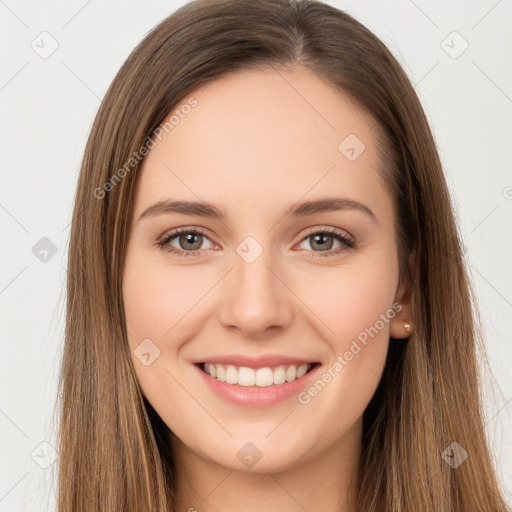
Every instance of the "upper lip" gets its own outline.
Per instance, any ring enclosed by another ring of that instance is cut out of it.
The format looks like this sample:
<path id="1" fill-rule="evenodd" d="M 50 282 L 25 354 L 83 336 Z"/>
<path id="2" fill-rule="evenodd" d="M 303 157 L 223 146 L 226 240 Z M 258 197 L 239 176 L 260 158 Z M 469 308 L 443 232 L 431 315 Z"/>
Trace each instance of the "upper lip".
<path id="1" fill-rule="evenodd" d="M 240 367 L 247 367 L 255 369 L 265 367 L 271 367 L 285 365 L 295 365 L 299 366 L 305 364 L 318 362 L 312 359 L 302 359 L 289 356 L 270 354 L 257 357 L 252 357 L 245 355 L 230 354 L 221 356 L 210 357 L 195 361 L 193 362 L 196 364 L 204 363 L 217 364 L 229 364 Z"/>

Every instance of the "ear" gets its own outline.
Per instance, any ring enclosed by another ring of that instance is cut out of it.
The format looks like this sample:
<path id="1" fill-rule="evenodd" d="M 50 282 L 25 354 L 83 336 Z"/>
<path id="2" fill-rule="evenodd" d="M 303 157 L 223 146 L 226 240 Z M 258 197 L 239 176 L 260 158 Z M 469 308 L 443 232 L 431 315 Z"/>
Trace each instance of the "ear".
<path id="1" fill-rule="evenodd" d="M 397 339 L 408 338 L 413 330 L 414 329 L 411 302 L 411 292 L 409 280 L 406 275 L 401 275 L 399 281 L 395 297 L 395 303 L 399 303 L 402 307 L 390 322 L 390 336 Z M 414 250 L 408 255 L 407 263 L 412 281 L 412 279 L 416 270 L 415 267 L 416 251 Z M 407 324 L 409 324 L 409 329 L 405 329 Z"/>

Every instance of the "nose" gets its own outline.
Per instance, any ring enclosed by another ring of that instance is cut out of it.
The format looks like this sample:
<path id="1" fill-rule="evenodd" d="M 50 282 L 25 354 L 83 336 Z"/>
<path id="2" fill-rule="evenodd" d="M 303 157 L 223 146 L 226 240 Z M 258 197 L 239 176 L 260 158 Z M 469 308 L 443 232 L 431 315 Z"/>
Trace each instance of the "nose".
<path id="1" fill-rule="evenodd" d="M 236 253 L 234 259 L 234 267 L 227 277 L 222 291 L 223 299 L 219 314 L 220 321 L 224 327 L 233 330 L 237 330 L 248 339 L 255 340 L 264 339 L 270 335 L 274 336 L 279 329 L 284 329 L 292 322 L 293 310 L 292 306 L 293 294 L 284 281 L 274 261 L 264 252 L 254 261 L 250 262 Z"/>

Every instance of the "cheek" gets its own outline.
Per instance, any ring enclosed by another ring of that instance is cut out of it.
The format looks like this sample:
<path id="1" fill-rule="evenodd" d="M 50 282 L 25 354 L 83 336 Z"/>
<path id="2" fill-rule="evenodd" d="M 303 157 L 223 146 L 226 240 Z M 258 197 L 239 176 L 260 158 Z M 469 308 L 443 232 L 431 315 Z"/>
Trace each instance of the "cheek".
<path id="1" fill-rule="evenodd" d="M 123 289 L 124 304 L 130 341 L 131 344 L 139 342 L 141 338 L 161 339 L 166 331 L 172 327 L 175 313 L 179 307 L 178 301 L 174 294 L 169 292 L 170 288 L 163 285 L 163 281 L 156 279 L 155 269 L 145 269 L 143 265 L 133 265 L 127 268 Z"/>
<path id="2" fill-rule="evenodd" d="M 123 280 L 123 299 L 130 352 L 137 379 L 144 395 L 167 424 L 175 426 L 181 424 L 180 415 L 187 407 L 193 409 L 193 404 L 179 384 L 181 380 L 180 370 L 177 366 L 177 353 L 188 336 L 194 337 L 194 331 L 190 322 L 199 308 L 193 308 L 205 291 L 198 288 L 199 280 L 192 281 L 182 274 L 158 262 L 151 262 L 142 252 L 132 251 L 126 258 Z M 186 335 L 182 336 L 185 329 Z"/>
<path id="3" fill-rule="evenodd" d="M 196 267 L 172 267 L 161 261 L 152 261 L 141 251 L 131 251 L 126 260 L 123 281 L 123 297 L 129 346 L 135 371 L 142 390 L 157 411 L 171 396 L 179 399 L 182 395 L 183 391 L 177 382 L 181 381 L 183 368 L 180 364 L 181 349 L 197 336 L 211 315 L 211 311 L 205 307 L 209 292 L 218 279 L 212 269 Z M 164 389 L 167 396 L 164 400 Z"/>
<path id="4" fill-rule="evenodd" d="M 343 280 L 343 289 L 333 301 L 336 306 L 332 307 L 330 313 L 335 325 L 337 351 L 347 350 L 354 340 L 358 340 L 364 343 L 365 337 L 370 331 L 375 339 L 387 339 L 389 335 L 389 322 L 382 322 L 381 315 L 387 316 L 386 312 L 392 304 L 393 296 L 393 290 L 391 286 L 386 286 L 386 280 L 368 270 L 364 275 L 352 273 Z"/>
<path id="5" fill-rule="evenodd" d="M 323 354 L 330 354 L 329 360 L 307 387 L 297 395 L 294 420 L 300 427 L 296 438 L 288 439 L 284 437 L 278 441 L 285 447 L 294 442 L 298 451 L 304 439 L 312 440 L 308 450 L 309 457 L 331 446 L 359 427 L 363 414 L 378 386 L 386 360 L 389 341 L 389 322 L 395 315 L 393 305 L 398 277 L 398 267 L 392 250 L 382 251 L 372 252 L 334 268 L 330 266 L 305 265 L 301 268 L 287 273 L 287 281 L 303 304 L 296 318 L 299 325 L 309 324 L 306 332 L 316 333 L 319 348 L 323 346 Z"/>
<path id="6" fill-rule="evenodd" d="M 198 306 L 201 299 L 211 287 L 212 280 L 203 272 L 194 270 L 184 271 L 171 268 L 159 262 L 148 263 L 142 255 L 133 254 L 126 262 L 123 284 L 123 297 L 129 338 L 131 346 L 138 343 L 145 338 L 150 338 L 163 347 L 173 338 L 173 334 L 178 330 L 182 329 L 189 319 L 201 310 Z"/>
<path id="7" fill-rule="evenodd" d="M 331 353 L 331 359 L 318 377 L 317 381 L 299 397 L 299 403 L 316 410 L 315 414 L 337 419 L 326 428 L 325 434 L 335 437 L 341 428 L 348 428 L 363 412 L 377 388 L 385 363 L 388 349 L 390 323 L 398 310 L 393 307 L 398 277 L 398 266 L 394 253 L 390 251 L 371 255 L 351 265 L 341 266 L 337 269 L 311 270 L 310 276 L 303 277 L 298 293 L 315 314 L 315 326 L 322 331 Z M 316 283 L 314 287 L 303 285 L 307 282 Z"/>
<path id="8" fill-rule="evenodd" d="M 353 263 L 333 268 L 313 268 L 301 269 L 300 278 L 294 278 L 294 291 L 313 312 L 318 320 L 317 327 L 321 327 L 326 340 L 330 340 L 331 347 L 338 353 L 343 352 L 349 348 L 352 341 L 359 338 L 363 340 L 369 329 L 376 338 L 385 339 L 389 338 L 389 320 L 395 315 L 392 309 L 398 278 L 398 266 L 392 251 L 388 253 L 374 254 L 367 258 L 361 258 Z M 381 314 L 387 318 L 383 322 Z M 379 332 L 375 334 L 375 327 Z"/>

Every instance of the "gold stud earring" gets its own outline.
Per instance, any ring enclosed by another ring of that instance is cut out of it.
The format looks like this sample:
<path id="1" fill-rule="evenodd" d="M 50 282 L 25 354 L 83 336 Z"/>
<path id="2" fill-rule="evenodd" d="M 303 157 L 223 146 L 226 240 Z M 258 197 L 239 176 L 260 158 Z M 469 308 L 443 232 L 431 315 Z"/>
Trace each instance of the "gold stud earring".
<path id="1" fill-rule="evenodd" d="M 403 323 L 405 331 L 406 330 L 409 334 L 411 330 L 411 325 L 408 323 L 404 321 Z"/>

